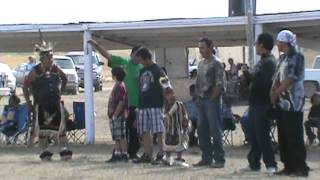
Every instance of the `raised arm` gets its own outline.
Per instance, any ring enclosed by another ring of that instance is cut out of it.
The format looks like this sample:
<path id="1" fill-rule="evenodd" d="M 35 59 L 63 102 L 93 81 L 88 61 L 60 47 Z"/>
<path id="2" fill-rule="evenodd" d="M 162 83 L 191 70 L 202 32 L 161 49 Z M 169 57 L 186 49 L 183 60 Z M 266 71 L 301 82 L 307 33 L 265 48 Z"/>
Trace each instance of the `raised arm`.
<path id="1" fill-rule="evenodd" d="M 112 55 L 113 54 L 109 53 L 109 51 L 105 49 L 101 46 L 94 40 L 89 40 L 88 43 L 92 45 L 92 47 L 96 50 L 103 56 L 110 61 L 111 61 Z"/>

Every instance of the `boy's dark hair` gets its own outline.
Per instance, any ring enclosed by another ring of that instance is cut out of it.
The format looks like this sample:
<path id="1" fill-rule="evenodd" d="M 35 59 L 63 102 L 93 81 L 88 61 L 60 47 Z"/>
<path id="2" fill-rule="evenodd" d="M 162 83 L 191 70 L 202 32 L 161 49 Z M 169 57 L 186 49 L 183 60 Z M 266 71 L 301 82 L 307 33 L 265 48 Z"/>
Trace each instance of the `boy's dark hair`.
<path id="1" fill-rule="evenodd" d="M 193 84 L 189 86 L 189 92 L 190 92 L 194 93 L 195 91 L 195 84 Z"/>
<path id="2" fill-rule="evenodd" d="M 118 81 L 123 81 L 126 75 L 126 74 L 123 68 L 119 67 L 116 67 L 112 69 L 111 72 L 113 76 L 115 76 Z"/>
<path id="3" fill-rule="evenodd" d="M 12 102 L 15 104 L 19 104 L 20 103 L 20 99 L 16 94 L 12 94 L 9 99 L 9 105 L 11 101 Z"/>
<path id="4" fill-rule="evenodd" d="M 138 46 L 134 46 L 131 51 L 131 55 L 138 51 L 141 47 L 142 49 L 142 46 L 140 45 L 136 45 Z"/>
<path id="5" fill-rule="evenodd" d="M 257 43 L 260 44 L 262 44 L 265 49 L 269 51 L 271 51 L 272 50 L 274 46 L 274 42 L 273 38 L 270 34 L 266 33 L 263 33 L 259 35 L 257 39 Z"/>
<path id="6" fill-rule="evenodd" d="M 135 55 L 142 58 L 144 60 L 150 59 L 151 61 L 152 55 L 150 51 L 148 51 L 150 50 L 144 47 L 141 48 L 137 51 Z"/>
<path id="7" fill-rule="evenodd" d="M 213 48 L 214 46 L 213 41 L 206 37 L 201 37 L 198 42 L 202 42 L 206 44 L 208 48 L 212 49 L 212 52 L 215 53 L 215 50 Z"/>

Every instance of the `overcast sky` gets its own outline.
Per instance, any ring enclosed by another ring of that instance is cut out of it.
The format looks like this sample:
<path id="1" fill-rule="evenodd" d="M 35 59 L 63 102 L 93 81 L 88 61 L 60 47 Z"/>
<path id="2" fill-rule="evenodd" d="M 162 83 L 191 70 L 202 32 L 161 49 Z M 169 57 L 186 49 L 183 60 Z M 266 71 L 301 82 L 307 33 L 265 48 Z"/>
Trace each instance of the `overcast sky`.
<path id="1" fill-rule="evenodd" d="M 42 23 L 56 23 L 97 22 L 120 21 L 127 21 L 153 19 L 180 18 L 224 17 L 228 15 L 228 0 L 142 0 L 1 0 L 0 20 L 0 24 Z M 313 10 L 320 9 L 320 0 L 257 0 L 257 14 L 268 13 L 298 11 Z"/>

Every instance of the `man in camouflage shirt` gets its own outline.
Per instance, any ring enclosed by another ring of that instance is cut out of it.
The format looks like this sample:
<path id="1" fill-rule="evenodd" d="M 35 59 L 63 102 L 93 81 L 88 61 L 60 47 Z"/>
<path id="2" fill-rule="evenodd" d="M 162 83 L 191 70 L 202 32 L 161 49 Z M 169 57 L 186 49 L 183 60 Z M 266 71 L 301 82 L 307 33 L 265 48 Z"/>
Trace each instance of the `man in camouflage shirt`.
<path id="1" fill-rule="evenodd" d="M 213 42 L 207 38 L 201 38 L 198 43 L 200 53 L 204 59 L 199 63 L 198 68 L 198 75 L 196 81 L 196 86 L 197 104 L 199 108 L 198 127 L 198 131 L 200 148 L 202 152 L 202 159 L 197 163 L 193 166 L 211 166 L 215 168 L 223 168 L 225 163 L 225 155 L 223 147 L 222 134 L 223 134 L 221 124 L 221 96 L 224 91 L 225 87 L 225 79 L 224 70 L 222 64 L 219 62 L 217 57 L 212 54 Z M 213 138 L 213 143 L 211 142 L 211 138 Z M 214 158 L 215 162 L 211 163 Z"/>

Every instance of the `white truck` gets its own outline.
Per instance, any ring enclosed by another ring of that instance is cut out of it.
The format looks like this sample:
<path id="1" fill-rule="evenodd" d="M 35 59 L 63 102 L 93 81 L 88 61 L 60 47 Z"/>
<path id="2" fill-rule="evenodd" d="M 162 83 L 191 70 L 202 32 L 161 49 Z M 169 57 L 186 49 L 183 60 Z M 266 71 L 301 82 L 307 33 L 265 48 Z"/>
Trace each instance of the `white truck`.
<path id="1" fill-rule="evenodd" d="M 320 55 L 317 55 L 314 60 L 313 65 L 311 69 L 305 69 L 305 78 L 304 82 L 305 94 L 306 97 L 311 97 L 315 92 L 320 90 Z"/>

